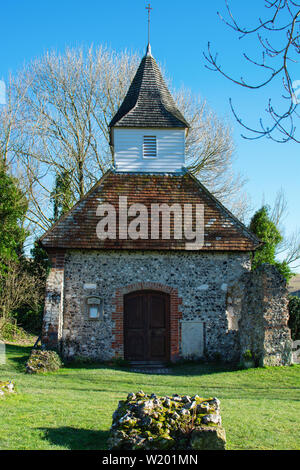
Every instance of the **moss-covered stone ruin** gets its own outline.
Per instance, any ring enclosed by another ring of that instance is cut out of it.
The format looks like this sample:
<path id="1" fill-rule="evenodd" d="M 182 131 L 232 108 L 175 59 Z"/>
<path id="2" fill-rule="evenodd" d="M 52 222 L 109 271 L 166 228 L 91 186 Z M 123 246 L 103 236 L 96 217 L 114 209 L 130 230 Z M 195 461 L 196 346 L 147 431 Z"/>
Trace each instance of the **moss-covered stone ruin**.
<path id="1" fill-rule="evenodd" d="M 46 372 L 51 371 L 56 371 L 62 367 L 62 363 L 60 358 L 58 354 L 54 351 L 41 350 L 37 350 L 33 349 L 26 365 L 26 373 L 33 374 Z"/>
<path id="2" fill-rule="evenodd" d="M 205 399 L 197 396 L 178 395 L 159 397 L 154 394 L 148 395 L 141 391 L 137 393 L 129 393 L 126 400 L 120 401 L 117 409 L 113 415 L 113 421 L 107 446 L 112 450 L 197 450 L 224 450 L 226 442 L 225 430 L 222 426 L 220 411 L 220 401 L 216 398 Z"/>

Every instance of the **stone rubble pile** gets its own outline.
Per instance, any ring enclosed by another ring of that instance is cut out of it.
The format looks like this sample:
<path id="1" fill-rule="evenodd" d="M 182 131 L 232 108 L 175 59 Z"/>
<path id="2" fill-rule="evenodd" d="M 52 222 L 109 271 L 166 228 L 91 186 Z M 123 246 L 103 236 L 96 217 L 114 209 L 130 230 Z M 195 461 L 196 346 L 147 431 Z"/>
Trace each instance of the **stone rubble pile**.
<path id="1" fill-rule="evenodd" d="M 13 382 L 9 381 L 0 381 L 0 397 L 4 397 L 6 394 L 10 394 L 15 392 L 15 387 Z"/>
<path id="2" fill-rule="evenodd" d="M 42 350 L 32 350 L 31 354 L 26 365 L 26 373 L 32 374 L 58 370 L 62 367 L 62 363 L 60 358 L 58 354 L 54 351 Z"/>
<path id="3" fill-rule="evenodd" d="M 113 415 L 113 420 L 108 441 L 108 447 L 112 450 L 178 450 L 182 449 L 199 450 L 224 450 L 226 443 L 225 431 L 221 424 L 220 401 L 216 398 L 205 399 L 197 396 L 178 395 L 159 397 L 154 394 L 148 395 L 141 391 L 137 393 L 129 393 L 126 400 L 120 401 L 117 409 Z"/>

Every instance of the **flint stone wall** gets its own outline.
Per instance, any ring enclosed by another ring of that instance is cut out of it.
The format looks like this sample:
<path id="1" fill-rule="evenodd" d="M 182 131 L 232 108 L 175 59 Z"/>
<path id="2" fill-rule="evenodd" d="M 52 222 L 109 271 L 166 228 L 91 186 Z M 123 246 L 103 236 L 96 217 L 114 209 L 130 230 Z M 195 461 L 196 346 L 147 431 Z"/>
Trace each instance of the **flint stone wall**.
<path id="1" fill-rule="evenodd" d="M 249 350 L 253 353 L 258 366 L 275 366 L 290 365 L 292 356 L 292 348 L 291 333 L 288 327 L 289 312 L 288 311 L 288 291 L 286 287 L 286 281 L 278 271 L 275 266 L 264 264 L 255 271 L 244 276 L 241 281 L 244 286 L 244 296 L 242 304 L 241 318 L 239 324 L 240 335 L 241 355 L 244 351 Z"/>
<path id="2" fill-rule="evenodd" d="M 64 291 L 64 307 L 62 333 L 63 354 L 67 357 L 76 355 L 93 357 L 102 360 L 110 360 L 115 354 L 111 344 L 115 340 L 113 332 L 114 323 L 112 317 L 115 307 L 115 295 L 117 290 L 135 283 L 158 283 L 178 290 L 178 295 L 182 300 L 180 307 L 183 321 L 203 322 L 204 346 L 205 357 L 213 358 L 216 354 L 228 362 L 239 359 L 239 344 L 237 332 L 229 329 L 226 310 L 228 286 L 237 283 L 241 276 L 250 270 L 249 254 L 226 253 L 160 252 L 129 252 L 111 251 L 99 252 L 77 251 L 67 252 L 65 260 Z M 104 315 L 102 321 L 89 320 L 85 304 L 87 296 L 98 296 L 104 299 Z"/>
<path id="3" fill-rule="evenodd" d="M 115 315 L 117 298 L 122 289 L 132 285 L 152 285 L 163 286 L 167 289 L 175 289 L 180 310 L 178 330 L 174 335 L 178 344 L 179 357 L 187 358 L 197 348 L 199 353 L 193 356 L 209 360 L 217 358 L 229 362 L 238 362 L 246 350 L 251 349 L 258 365 L 286 365 L 291 363 L 291 339 L 288 325 L 288 294 L 284 280 L 274 266 L 264 265 L 255 272 L 251 272 L 250 254 L 218 253 L 127 251 L 85 251 L 71 250 L 64 255 L 58 254 L 49 275 L 47 283 L 43 330 L 43 347 L 49 349 L 59 348 L 65 358 L 81 356 L 103 361 L 115 358 L 119 354 L 114 345 L 123 334 L 116 329 Z M 94 296 L 103 299 L 104 308 L 102 320 L 89 319 L 87 311 L 87 299 Z M 192 324 L 195 328 L 191 330 L 198 333 L 189 342 L 187 336 Z"/>

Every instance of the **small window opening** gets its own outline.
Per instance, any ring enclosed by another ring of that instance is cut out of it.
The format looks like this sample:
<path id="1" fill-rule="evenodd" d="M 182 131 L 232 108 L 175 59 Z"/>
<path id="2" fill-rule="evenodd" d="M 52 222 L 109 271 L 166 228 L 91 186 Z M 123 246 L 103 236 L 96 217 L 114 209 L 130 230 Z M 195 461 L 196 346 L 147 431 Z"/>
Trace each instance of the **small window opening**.
<path id="1" fill-rule="evenodd" d="M 99 309 L 97 305 L 89 305 L 89 316 L 92 320 L 93 319 L 99 318 Z"/>
<path id="2" fill-rule="evenodd" d="M 156 158 L 157 156 L 157 141 L 156 136 L 144 136 L 143 147 L 143 157 L 146 158 Z"/>

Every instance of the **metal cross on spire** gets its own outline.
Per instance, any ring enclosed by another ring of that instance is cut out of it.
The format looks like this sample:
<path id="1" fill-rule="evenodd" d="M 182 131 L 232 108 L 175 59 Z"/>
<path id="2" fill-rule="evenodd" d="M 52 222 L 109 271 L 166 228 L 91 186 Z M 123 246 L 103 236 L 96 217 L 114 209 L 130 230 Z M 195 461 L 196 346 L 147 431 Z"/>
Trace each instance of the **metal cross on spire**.
<path id="1" fill-rule="evenodd" d="M 153 8 L 152 8 L 150 3 L 146 6 L 146 10 L 148 10 L 148 49 L 150 45 L 150 22 L 151 14 L 151 10 L 153 10 Z"/>

